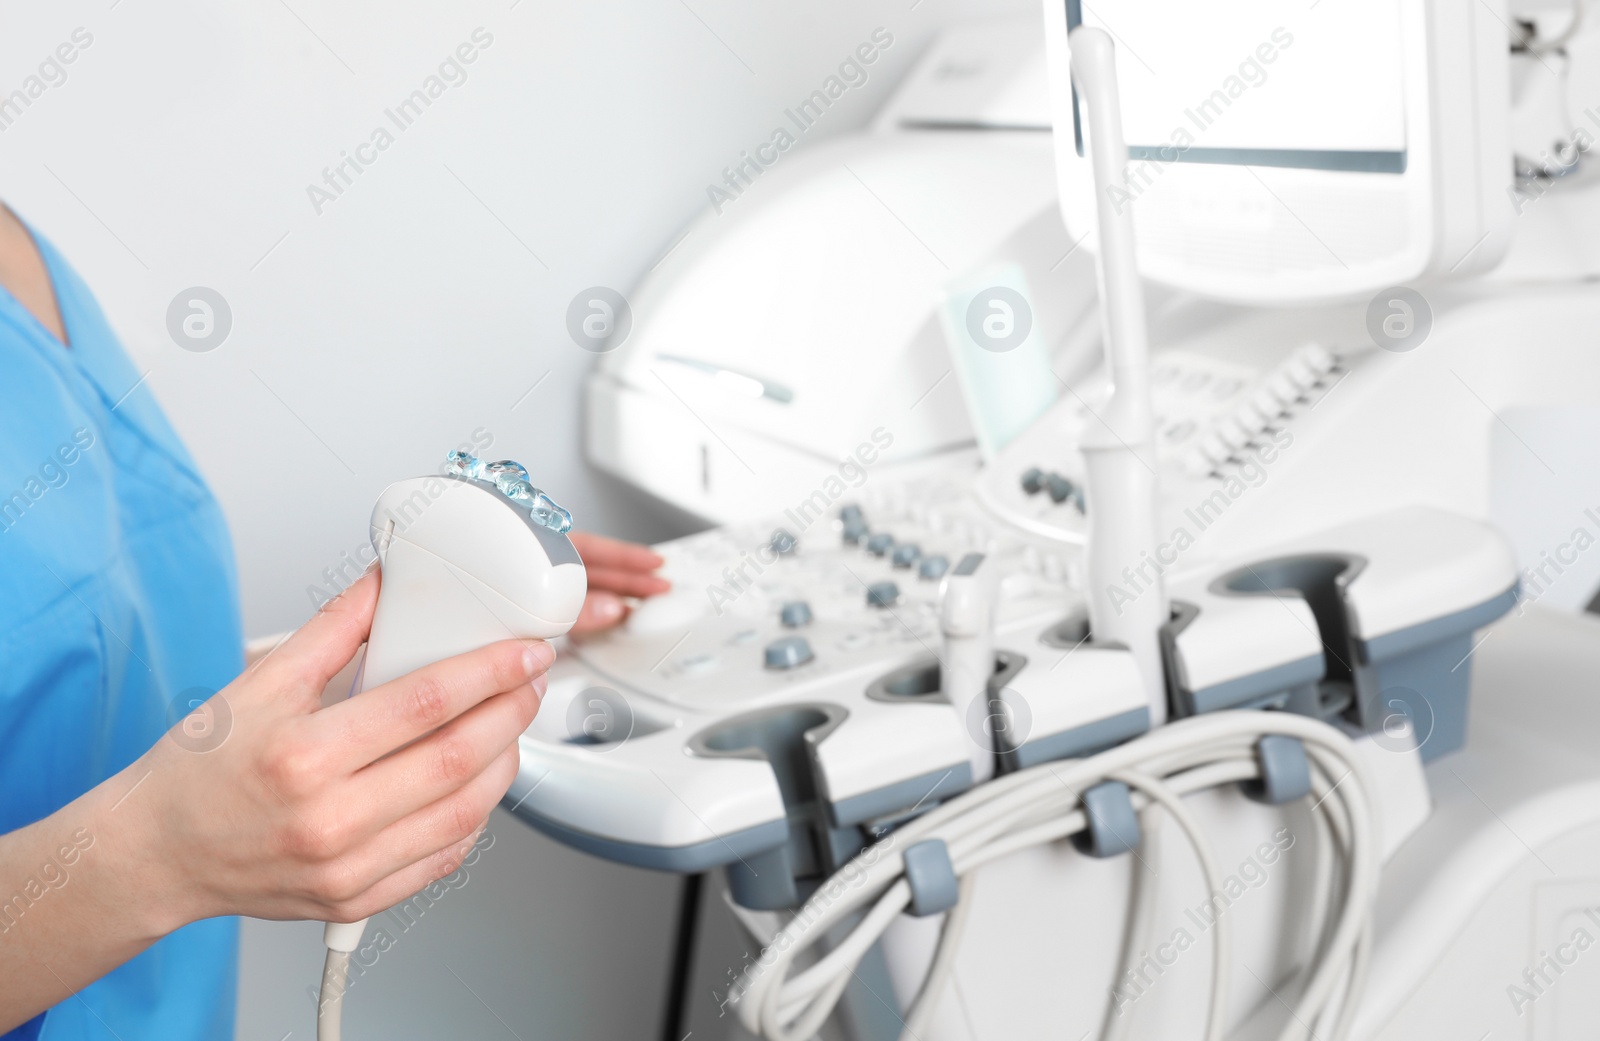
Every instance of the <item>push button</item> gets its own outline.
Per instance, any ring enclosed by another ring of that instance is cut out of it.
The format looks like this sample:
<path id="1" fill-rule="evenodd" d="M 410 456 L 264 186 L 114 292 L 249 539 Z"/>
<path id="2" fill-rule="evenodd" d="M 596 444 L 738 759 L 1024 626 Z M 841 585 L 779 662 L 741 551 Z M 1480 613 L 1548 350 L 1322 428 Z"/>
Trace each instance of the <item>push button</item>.
<path id="1" fill-rule="evenodd" d="M 780 609 L 780 621 L 786 628 L 797 628 L 809 624 L 813 618 L 813 614 L 808 602 L 802 600 L 785 602 Z"/>
<path id="2" fill-rule="evenodd" d="M 1065 502 L 1071 496 L 1075 486 L 1071 480 L 1059 474 L 1051 473 L 1045 479 L 1045 487 L 1049 494 L 1052 501 L 1058 504 Z"/>
<path id="3" fill-rule="evenodd" d="M 897 584 L 891 581 L 882 581 L 871 584 L 867 589 L 866 598 L 868 606 L 881 607 L 887 607 L 893 605 L 898 599 L 900 594 Z"/>
<path id="4" fill-rule="evenodd" d="M 764 664 L 769 669 L 783 670 L 792 669 L 812 660 L 814 655 L 809 643 L 804 637 L 794 636 L 779 639 L 767 645 L 764 652 Z"/>

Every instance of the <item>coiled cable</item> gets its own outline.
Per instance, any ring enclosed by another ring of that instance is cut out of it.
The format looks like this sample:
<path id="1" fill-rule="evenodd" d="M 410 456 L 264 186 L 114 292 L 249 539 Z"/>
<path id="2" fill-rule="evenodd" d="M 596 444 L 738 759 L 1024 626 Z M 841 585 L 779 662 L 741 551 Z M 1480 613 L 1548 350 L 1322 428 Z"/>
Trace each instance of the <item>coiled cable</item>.
<path id="1" fill-rule="evenodd" d="M 745 1028 L 771 1041 L 807 1041 L 831 1014 L 859 961 L 912 900 L 901 851 L 927 838 L 943 839 L 959 882 L 959 902 L 946 916 L 929 971 L 906 1016 L 902 1041 L 914 1039 L 928 1022 L 951 974 L 970 905 L 975 870 L 1015 851 L 1076 835 L 1089 825 L 1079 794 L 1107 780 L 1128 784 L 1136 813 L 1170 816 L 1194 850 L 1211 891 L 1218 891 L 1221 877 L 1203 829 L 1182 799 L 1189 794 L 1260 777 L 1255 743 L 1268 734 L 1301 739 L 1310 764 L 1313 811 L 1331 838 L 1332 863 L 1317 866 L 1324 899 L 1317 910 L 1318 940 L 1292 1001 L 1292 1013 L 1278 1041 L 1301 1041 L 1309 1035 L 1336 1041 L 1349 1029 L 1361 992 L 1368 951 L 1368 920 L 1377 882 L 1377 847 L 1364 767 L 1351 740 L 1334 726 L 1284 712 L 1231 711 L 1186 718 L 1089 758 L 1046 763 L 992 780 L 902 825 L 843 869 L 850 886 L 822 886 L 773 939 L 765 956 L 746 968 L 730 1000 Z M 1205 1038 L 1220 1041 L 1226 1025 L 1231 930 L 1220 916 L 1214 933 L 1213 975 Z M 790 976 L 796 957 L 864 909 L 843 940 L 808 967 Z M 1138 883 L 1133 892 L 1130 923 L 1148 914 L 1149 887 Z M 1133 958 L 1137 942 L 1124 944 L 1123 962 Z M 1118 1031 L 1107 1019 L 1106 1037 L 1115 1039 Z"/>

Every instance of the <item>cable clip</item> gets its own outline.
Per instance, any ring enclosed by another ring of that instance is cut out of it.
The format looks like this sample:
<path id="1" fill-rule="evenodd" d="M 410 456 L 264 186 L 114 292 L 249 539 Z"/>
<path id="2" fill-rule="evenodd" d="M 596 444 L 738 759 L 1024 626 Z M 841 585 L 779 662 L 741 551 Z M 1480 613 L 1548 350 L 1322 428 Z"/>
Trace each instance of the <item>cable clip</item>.
<path id="1" fill-rule="evenodd" d="M 1304 744 L 1299 738 L 1277 734 L 1268 734 L 1259 738 L 1256 744 L 1256 753 L 1260 774 L 1259 780 L 1241 782 L 1242 791 L 1251 799 L 1271 805 L 1281 805 L 1295 801 L 1309 794 L 1311 790 L 1310 766 Z"/>
<path id="2" fill-rule="evenodd" d="M 1079 797 L 1088 821 L 1087 829 L 1072 837 L 1074 844 L 1080 852 L 1095 858 L 1109 858 L 1134 850 L 1142 844 L 1141 828 L 1131 801 L 1130 789 L 1123 781 L 1107 780 L 1090 788 Z"/>
<path id="3" fill-rule="evenodd" d="M 903 855 L 904 876 L 911 889 L 910 915 L 921 917 L 942 913 L 954 907 L 958 901 L 958 882 L 945 840 L 938 838 L 929 838 L 916 843 L 907 848 Z"/>

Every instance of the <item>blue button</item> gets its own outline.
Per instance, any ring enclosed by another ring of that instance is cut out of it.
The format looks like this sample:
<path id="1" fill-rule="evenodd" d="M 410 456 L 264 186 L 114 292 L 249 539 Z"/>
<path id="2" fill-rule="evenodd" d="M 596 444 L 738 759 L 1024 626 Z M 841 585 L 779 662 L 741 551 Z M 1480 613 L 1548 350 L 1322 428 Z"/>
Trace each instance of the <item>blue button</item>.
<path id="1" fill-rule="evenodd" d="M 866 544 L 866 549 L 875 556 L 883 557 L 895 543 L 892 534 L 881 532 L 868 537 Z"/>
<path id="2" fill-rule="evenodd" d="M 812 660 L 814 655 L 808 641 L 804 637 L 793 636 L 779 639 L 766 646 L 764 653 L 765 666 L 770 669 L 784 670 L 794 668 Z"/>
<path id="3" fill-rule="evenodd" d="M 865 522 L 859 519 L 845 520 L 842 533 L 844 542 L 852 544 L 858 544 L 868 535 L 869 529 Z"/>
<path id="4" fill-rule="evenodd" d="M 1042 488 L 1045 475 L 1039 467 L 1032 467 L 1025 471 L 1021 478 L 1021 486 L 1025 493 L 1029 495 L 1037 494 Z"/>
<path id="5" fill-rule="evenodd" d="M 867 590 L 866 599 L 869 606 L 884 607 L 890 606 L 898 600 L 900 592 L 896 583 L 889 581 L 882 581 L 871 584 Z"/>
<path id="6" fill-rule="evenodd" d="M 934 555 L 922 559 L 918 569 L 919 577 L 925 580 L 933 580 L 941 578 L 949 569 L 949 559 L 942 555 Z"/>
<path id="7" fill-rule="evenodd" d="M 894 549 L 891 559 L 894 567 L 899 568 L 909 568 L 917 561 L 921 554 L 920 548 L 915 544 L 901 544 Z"/>
<path id="8" fill-rule="evenodd" d="M 782 529 L 777 529 L 773 534 L 769 543 L 772 550 L 779 555 L 786 555 L 792 553 L 797 545 L 797 538 L 787 531 Z"/>
<path id="9" fill-rule="evenodd" d="M 812 610 L 806 601 L 791 601 L 784 603 L 780 609 L 780 621 L 785 627 L 796 628 L 809 624 L 813 618 Z"/>
<path id="10" fill-rule="evenodd" d="M 841 520 L 847 524 L 852 521 L 864 521 L 864 516 L 861 508 L 858 504 L 850 503 L 841 507 L 838 514 Z"/>

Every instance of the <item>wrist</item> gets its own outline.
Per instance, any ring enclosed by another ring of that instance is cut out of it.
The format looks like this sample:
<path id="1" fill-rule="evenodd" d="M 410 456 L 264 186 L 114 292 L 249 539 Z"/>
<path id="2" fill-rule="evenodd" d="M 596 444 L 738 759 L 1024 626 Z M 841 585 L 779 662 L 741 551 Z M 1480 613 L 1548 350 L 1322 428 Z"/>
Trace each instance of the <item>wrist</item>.
<path id="1" fill-rule="evenodd" d="M 146 756 L 61 811 L 57 835 L 82 844 L 82 869 L 99 877 L 96 888 L 102 896 L 100 912 L 119 921 L 118 933 L 149 943 L 210 914 L 201 905 L 201 895 L 183 873 L 188 859 L 164 833 L 165 808 L 158 797 L 160 789 L 153 757 Z"/>

